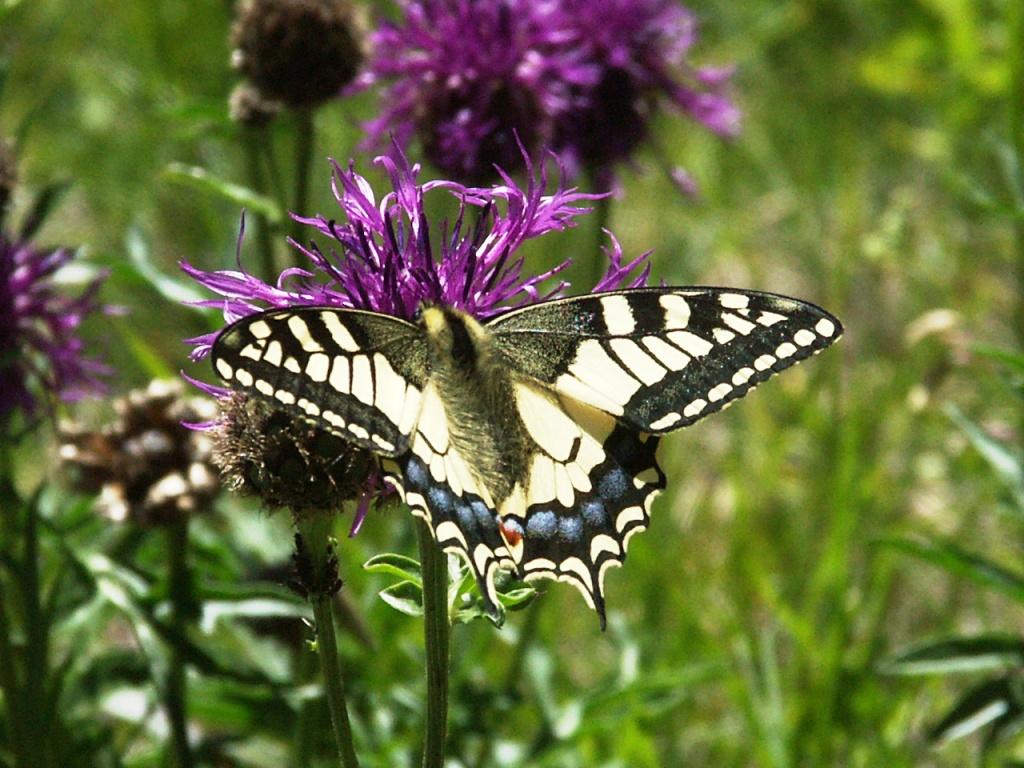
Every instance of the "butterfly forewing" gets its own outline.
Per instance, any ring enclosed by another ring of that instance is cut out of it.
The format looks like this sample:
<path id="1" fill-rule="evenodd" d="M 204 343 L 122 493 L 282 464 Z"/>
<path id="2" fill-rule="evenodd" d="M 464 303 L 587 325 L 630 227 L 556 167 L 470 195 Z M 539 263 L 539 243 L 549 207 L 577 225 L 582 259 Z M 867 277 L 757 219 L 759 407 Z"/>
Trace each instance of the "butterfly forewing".
<path id="1" fill-rule="evenodd" d="M 843 331 L 838 319 L 812 304 L 773 294 L 717 288 L 654 288 L 622 291 L 547 302 L 500 316 L 487 324 L 497 346 L 523 372 L 564 394 L 608 413 L 635 429 L 660 434 L 690 425 L 747 393 L 756 384 L 833 343 Z"/>
<path id="2" fill-rule="evenodd" d="M 426 376 L 425 349 L 419 328 L 397 318 L 355 310 L 319 308 L 303 308 L 265 312 L 244 318 L 224 330 L 215 342 L 211 358 L 216 372 L 233 387 L 295 415 L 311 421 L 357 445 L 386 457 L 407 452 L 417 423 Z"/>

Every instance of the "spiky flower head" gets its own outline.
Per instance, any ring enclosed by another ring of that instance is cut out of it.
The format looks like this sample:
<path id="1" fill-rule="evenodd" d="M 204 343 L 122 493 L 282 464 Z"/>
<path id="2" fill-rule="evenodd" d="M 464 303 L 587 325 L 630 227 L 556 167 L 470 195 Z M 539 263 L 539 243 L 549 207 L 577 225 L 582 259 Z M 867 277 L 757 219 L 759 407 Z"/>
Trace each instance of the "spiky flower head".
<path id="1" fill-rule="evenodd" d="M 404 146 L 417 135 L 428 158 L 450 177 L 471 182 L 493 178 L 495 162 L 509 170 L 519 166 L 516 134 L 531 153 L 546 145 L 563 157 L 571 174 L 588 171 L 606 188 L 614 164 L 627 159 L 648 134 L 649 119 L 666 100 L 715 133 L 732 136 L 738 129 L 738 112 L 725 93 L 730 70 L 693 68 L 686 60 L 697 35 L 694 14 L 673 0 L 400 0 L 401 21 L 383 23 L 371 36 L 373 51 L 360 85 L 382 84 L 380 116 L 366 125 L 369 144 L 379 144 L 392 135 Z"/>
<path id="2" fill-rule="evenodd" d="M 354 77 L 361 63 L 362 56 L 355 31 L 351 4 L 346 0 L 240 0 L 231 32 L 232 62 L 236 69 L 269 100 L 275 100 L 297 108 L 315 106 L 337 95 Z"/>
<path id="3" fill-rule="evenodd" d="M 40 394 L 52 394 L 68 401 L 103 391 L 101 378 L 110 371 L 103 363 L 85 355 L 85 343 L 78 333 L 83 320 L 99 307 L 96 297 L 104 276 L 93 277 L 78 296 L 68 296 L 58 281 L 57 273 L 74 259 L 76 252 L 68 248 L 42 249 L 27 241 L 13 239 L 0 230 L 0 422 L 5 421 L 17 409 L 29 415 L 35 413 Z"/>
<path id="4" fill-rule="evenodd" d="M 509 309 L 559 295 L 569 286 L 564 281 L 544 286 L 571 264 L 567 259 L 536 275 L 526 275 L 521 247 L 526 241 L 572 226 L 576 217 L 590 210 L 585 204 L 596 197 L 559 184 L 548 194 L 546 172 L 527 163 L 528 184 L 523 188 L 502 172 L 502 183 L 486 188 L 468 187 L 446 180 L 419 182 L 420 166 L 410 165 L 397 146 L 392 155 L 375 159 L 390 177 L 391 189 L 378 199 L 369 181 L 353 169 L 334 164 L 333 191 L 341 212 L 340 220 L 323 216 L 295 217 L 328 245 L 291 243 L 309 260 L 309 269 L 286 269 L 272 285 L 242 270 L 205 272 L 183 263 L 184 271 L 222 298 L 200 301 L 199 305 L 221 309 L 227 322 L 270 308 L 321 306 L 365 309 L 412 320 L 423 302 L 451 305 L 483 320 Z M 611 237 L 608 272 L 594 289 L 605 290 L 643 285 L 649 272 L 645 254 L 627 263 L 617 242 Z M 429 222 L 423 199 L 434 192 L 453 198 L 458 207 L 454 222 Z M 364 484 L 358 523 L 370 499 L 383 490 L 378 473 L 370 471 Z M 219 331 L 191 339 L 193 359 L 201 359 L 209 353 Z M 226 399 L 227 391 L 205 385 L 206 390 Z M 223 411 L 233 419 L 240 411 Z M 222 422 L 215 428 L 231 430 Z"/>

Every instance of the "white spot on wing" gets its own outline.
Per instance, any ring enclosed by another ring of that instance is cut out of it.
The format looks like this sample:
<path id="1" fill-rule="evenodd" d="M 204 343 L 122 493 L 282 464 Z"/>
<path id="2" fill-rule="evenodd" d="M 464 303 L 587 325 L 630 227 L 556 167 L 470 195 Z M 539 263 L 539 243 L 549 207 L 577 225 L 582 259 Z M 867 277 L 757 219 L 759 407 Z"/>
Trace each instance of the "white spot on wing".
<path id="1" fill-rule="evenodd" d="M 372 378 L 369 358 L 363 354 L 354 358 L 352 362 L 352 387 L 351 392 L 357 399 L 364 403 L 369 405 L 373 403 L 374 395 Z"/>
<path id="2" fill-rule="evenodd" d="M 569 369 L 575 376 L 592 387 L 599 386 L 602 393 L 619 405 L 624 405 L 641 386 L 640 382 L 631 376 L 617 363 L 607 353 L 599 340 L 589 339 L 582 342 L 578 347 L 576 357 Z"/>
<path id="3" fill-rule="evenodd" d="M 817 333 L 827 338 L 833 336 L 836 330 L 835 324 L 827 318 L 823 318 L 814 326 Z"/>
<path id="4" fill-rule="evenodd" d="M 269 343 L 263 356 L 263 360 L 268 363 L 275 366 L 280 366 L 283 359 L 283 348 L 279 341 L 275 340 Z"/>
<path id="5" fill-rule="evenodd" d="M 683 411 L 684 417 L 689 418 L 700 414 L 707 406 L 707 402 L 703 399 L 698 398 L 686 406 Z"/>
<path id="6" fill-rule="evenodd" d="M 229 381 L 233 375 L 233 367 L 223 359 L 218 359 L 216 362 L 217 371 L 221 378 Z"/>
<path id="7" fill-rule="evenodd" d="M 329 383 L 336 391 L 348 394 L 350 392 L 349 363 L 348 359 L 341 355 L 338 355 L 334 357 Z"/>
<path id="8" fill-rule="evenodd" d="M 268 337 L 272 334 L 272 330 L 269 324 L 264 320 L 256 320 L 249 324 L 248 329 L 253 336 L 260 339 L 264 339 Z"/>
<path id="9" fill-rule="evenodd" d="M 342 323 L 336 313 L 331 311 L 325 311 L 321 313 L 321 319 L 331 336 L 333 341 L 344 350 L 352 352 L 359 350 L 359 346 L 355 341 L 350 332 Z"/>
<path id="10" fill-rule="evenodd" d="M 326 354 L 318 352 L 311 355 L 306 364 L 306 375 L 315 382 L 321 383 L 327 380 L 328 374 L 330 367 L 330 359 Z"/>
<path id="11" fill-rule="evenodd" d="M 702 338 L 688 331 L 672 331 L 667 334 L 667 338 L 683 350 L 693 356 L 698 357 L 705 355 L 713 348 L 713 344 Z"/>
<path id="12" fill-rule="evenodd" d="M 448 449 L 449 441 L 449 434 L 444 406 L 433 384 L 429 384 L 423 393 L 422 405 L 418 423 L 418 430 L 433 449 L 438 452 L 443 452 Z"/>
<path id="13" fill-rule="evenodd" d="M 646 516 L 642 507 L 638 506 L 630 506 L 618 513 L 615 522 L 616 529 L 620 534 L 632 523 L 644 521 Z"/>
<path id="14" fill-rule="evenodd" d="M 373 358 L 376 386 L 374 404 L 381 411 L 396 425 L 400 422 L 403 408 L 406 388 L 404 379 L 395 371 L 386 357 L 379 353 L 374 353 Z"/>
<path id="15" fill-rule="evenodd" d="M 757 326 L 748 320 L 731 313 L 723 313 L 722 318 L 723 323 L 742 335 L 749 335 Z"/>
<path id="16" fill-rule="evenodd" d="M 659 431 L 667 429 L 681 420 L 681 415 L 676 412 L 669 412 L 664 416 L 657 420 L 649 424 L 650 429 L 657 431 Z"/>
<path id="17" fill-rule="evenodd" d="M 709 391 L 708 400 L 713 403 L 723 399 L 733 390 L 733 386 L 729 383 L 721 383 Z"/>
<path id="18" fill-rule="evenodd" d="M 673 293 L 668 293 L 659 297 L 659 303 L 665 313 L 665 329 L 683 329 L 687 328 L 691 314 L 691 309 L 687 301 L 680 295 Z"/>
<path id="19" fill-rule="evenodd" d="M 559 377 L 555 383 L 558 391 L 577 401 L 591 405 L 613 415 L 623 415 L 622 403 L 614 402 L 601 392 L 581 381 L 569 372 Z"/>
<path id="20" fill-rule="evenodd" d="M 744 295 L 736 293 L 723 293 L 719 295 L 719 302 L 722 307 L 729 309 L 743 309 L 747 307 L 749 303 L 749 298 Z"/>
<path id="21" fill-rule="evenodd" d="M 643 344 L 655 357 L 661 364 L 670 370 L 677 371 L 681 370 L 690 362 L 691 357 L 682 352 L 677 348 L 660 338 L 653 336 L 643 337 Z"/>
<path id="22" fill-rule="evenodd" d="M 515 396 L 521 418 L 530 436 L 538 446 L 558 461 L 565 461 L 570 455 L 574 441 L 579 434 L 579 429 L 553 396 L 532 386 L 518 383 L 515 387 Z"/>
<path id="23" fill-rule="evenodd" d="M 610 341 L 611 348 L 628 367 L 631 374 L 641 380 L 645 385 L 649 386 L 658 382 L 668 373 L 665 368 L 658 364 L 656 360 L 642 350 L 639 345 L 630 339 L 618 338 Z"/>
<path id="24" fill-rule="evenodd" d="M 242 386 L 248 387 L 252 386 L 254 379 L 253 375 L 248 371 L 244 369 L 238 369 L 235 378 Z"/>
<path id="25" fill-rule="evenodd" d="M 797 349 L 791 342 L 784 342 L 775 350 L 775 354 L 778 358 L 783 359 L 790 357 L 796 353 Z"/>
<path id="26" fill-rule="evenodd" d="M 289 329 L 295 338 L 300 344 L 302 349 L 307 352 L 322 352 L 323 348 L 312 336 L 308 326 L 304 319 L 296 314 L 288 318 L 287 324 Z"/>
<path id="27" fill-rule="evenodd" d="M 772 367 L 777 360 L 772 355 L 764 354 L 757 358 L 754 362 L 754 368 L 758 371 L 763 371 Z"/>
<path id="28" fill-rule="evenodd" d="M 620 336 L 629 335 L 635 328 L 635 320 L 627 298 L 620 294 L 601 298 L 600 302 L 604 321 L 610 334 Z"/>
<path id="29" fill-rule="evenodd" d="M 815 335 L 812 331 L 805 329 L 801 329 L 794 335 L 794 340 L 801 346 L 809 346 L 815 342 Z"/>

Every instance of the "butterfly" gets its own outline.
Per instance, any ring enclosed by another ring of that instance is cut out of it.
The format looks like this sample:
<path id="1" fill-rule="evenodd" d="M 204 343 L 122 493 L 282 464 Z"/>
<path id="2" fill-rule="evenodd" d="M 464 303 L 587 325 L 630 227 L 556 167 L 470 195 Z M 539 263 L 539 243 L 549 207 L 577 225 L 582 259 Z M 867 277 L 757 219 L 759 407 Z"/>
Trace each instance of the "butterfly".
<path id="1" fill-rule="evenodd" d="M 623 564 L 630 538 L 648 526 L 652 500 L 667 484 L 655 455 L 661 435 L 687 426 L 733 402 L 765 379 L 832 344 L 843 333 L 839 320 L 814 304 L 770 293 L 709 287 L 665 287 L 630 289 L 551 300 L 511 310 L 483 322 L 452 306 L 423 304 L 413 322 L 367 310 L 319 307 L 279 309 L 246 316 L 218 334 L 211 355 L 215 372 L 233 388 L 266 401 L 376 454 L 383 472 L 415 515 L 425 519 L 440 547 L 463 557 L 475 576 L 488 609 L 496 612 L 495 573 L 505 568 L 524 580 L 555 579 L 575 585 L 605 625 L 604 579 L 609 568 Z"/>

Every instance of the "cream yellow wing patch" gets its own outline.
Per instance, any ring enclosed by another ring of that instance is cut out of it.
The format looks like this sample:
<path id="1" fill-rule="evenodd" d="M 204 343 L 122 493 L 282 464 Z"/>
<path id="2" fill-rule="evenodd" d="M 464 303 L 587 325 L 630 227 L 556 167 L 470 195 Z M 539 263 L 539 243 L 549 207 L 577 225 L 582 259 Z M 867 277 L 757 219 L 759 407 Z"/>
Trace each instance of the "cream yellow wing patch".
<path id="1" fill-rule="evenodd" d="M 508 549 L 525 580 L 552 579 L 568 582 L 580 590 L 588 604 L 598 612 L 604 626 L 604 580 L 607 570 L 623 563 L 630 537 L 647 527 L 651 502 L 666 482 L 655 457 L 658 439 L 621 425 L 603 411 L 526 381 L 515 383 L 516 400 L 524 427 L 535 446 L 524 488 L 501 507 L 501 522 L 507 538 L 517 543 Z"/>

